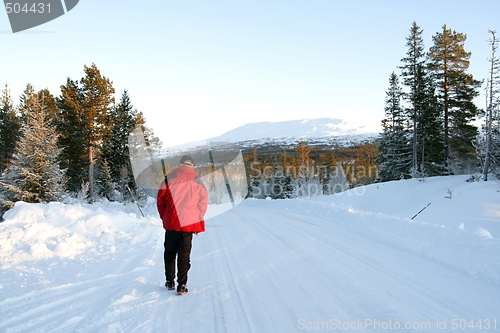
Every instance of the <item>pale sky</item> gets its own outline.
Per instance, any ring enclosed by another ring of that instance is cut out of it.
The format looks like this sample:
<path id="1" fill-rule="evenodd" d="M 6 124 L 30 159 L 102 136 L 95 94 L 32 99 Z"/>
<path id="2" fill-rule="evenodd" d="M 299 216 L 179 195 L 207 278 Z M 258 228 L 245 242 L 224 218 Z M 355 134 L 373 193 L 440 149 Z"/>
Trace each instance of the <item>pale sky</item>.
<path id="1" fill-rule="evenodd" d="M 38 89 L 47 88 L 57 97 L 68 76 L 76 81 L 84 76 L 83 66 L 95 63 L 103 75 L 112 79 L 118 101 L 123 90 L 128 89 L 133 106 L 144 113 L 148 124 L 167 146 L 214 137 L 247 123 L 331 117 L 352 121 L 377 130 L 384 115 L 384 101 L 390 73 L 397 70 L 407 50 L 405 43 L 413 20 L 424 30 L 424 43 L 427 50 L 433 43 L 431 38 L 445 24 L 453 30 L 467 34 L 466 51 L 472 52 L 470 71 L 477 80 L 488 76 L 490 48 L 487 42 L 489 29 L 500 31 L 500 0 L 463 1 L 457 0 L 410 1 L 400 0 L 306 0 L 158 1 L 80 0 L 79 4 L 65 15 L 45 24 L 13 35 L 5 10 L 0 9 L 0 84 L 8 83 L 16 103 L 28 82 Z M 484 92 L 477 105 L 484 108 Z"/>

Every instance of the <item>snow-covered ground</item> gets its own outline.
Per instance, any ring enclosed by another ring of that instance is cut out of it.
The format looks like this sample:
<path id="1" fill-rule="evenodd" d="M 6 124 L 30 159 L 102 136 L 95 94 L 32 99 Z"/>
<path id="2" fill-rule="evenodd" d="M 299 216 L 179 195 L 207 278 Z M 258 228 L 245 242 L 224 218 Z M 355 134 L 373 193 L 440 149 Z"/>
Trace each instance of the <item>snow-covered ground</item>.
<path id="1" fill-rule="evenodd" d="M 194 237 L 188 296 L 180 296 L 164 287 L 163 250 L 163 231 L 152 201 L 144 210 L 146 217 L 142 218 L 136 206 L 107 203 L 89 205 L 52 203 L 47 205 L 19 203 L 4 215 L 5 222 L 0 223 L 0 332 L 258 332 L 333 331 L 479 332 L 500 330 L 500 186 L 499 182 L 466 183 L 467 176 L 429 178 L 424 182 L 409 180 L 369 185 L 336 195 L 295 200 L 247 200 L 231 210 L 207 220 L 207 232 Z M 413 215 L 428 207 L 412 220 Z"/>

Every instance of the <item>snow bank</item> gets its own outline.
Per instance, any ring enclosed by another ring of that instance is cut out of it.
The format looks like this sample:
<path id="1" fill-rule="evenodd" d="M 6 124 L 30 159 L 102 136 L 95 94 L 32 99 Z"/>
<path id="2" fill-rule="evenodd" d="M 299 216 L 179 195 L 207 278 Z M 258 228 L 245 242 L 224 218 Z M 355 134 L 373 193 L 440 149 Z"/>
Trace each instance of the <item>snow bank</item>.
<path id="1" fill-rule="evenodd" d="M 371 185 L 331 196 L 314 197 L 310 200 L 279 200 L 276 207 L 299 214 L 305 214 L 312 217 L 328 220 L 384 243 L 456 268 L 467 273 L 471 276 L 496 284 L 500 284 L 500 204 L 499 184 L 495 182 L 468 183 L 464 181 L 469 177 L 454 176 L 430 178 L 423 182 L 415 180 L 397 181 Z M 451 199 L 445 198 L 449 188 L 454 193 Z M 430 202 L 429 206 L 413 219 L 414 215 Z"/>
<path id="2" fill-rule="evenodd" d="M 127 205 L 105 201 L 91 205 L 72 205 L 54 202 L 47 204 L 30 204 L 23 202 L 17 202 L 13 208 L 5 213 L 3 217 L 5 221 L 0 224 L 0 257 L 3 263 L 9 262 L 14 263 L 26 260 L 55 257 L 72 258 L 79 255 L 93 253 L 114 252 L 118 246 L 122 251 L 137 244 L 151 244 L 151 239 L 156 240 L 161 238 L 163 233 L 161 224 L 153 207 L 149 207 L 149 213 L 145 218 L 141 217 L 137 207 L 131 204 Z"/>

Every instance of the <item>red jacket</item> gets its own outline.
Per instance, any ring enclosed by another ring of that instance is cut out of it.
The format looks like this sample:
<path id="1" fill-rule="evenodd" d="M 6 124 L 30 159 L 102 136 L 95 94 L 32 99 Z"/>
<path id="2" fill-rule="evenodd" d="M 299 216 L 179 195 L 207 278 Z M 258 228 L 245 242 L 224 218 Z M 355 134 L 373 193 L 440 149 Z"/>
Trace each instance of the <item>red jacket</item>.
<path id="1" fill-rule="evenodd" d="M 202 182 L 200 181 L 196 172 L 193 168 L 186 166 L 180 166 L 169 173 L 166 178 L 167 183 L 163 183 L 158 192 L 157 199 L 157 206 L 159 214 L 163 222 L 164 229 L 186 232 L 194 232 L 196 233 L 205 231 L 205 227 L 204 216 L 207 209 L 208 201 L 208 194 Z"/>

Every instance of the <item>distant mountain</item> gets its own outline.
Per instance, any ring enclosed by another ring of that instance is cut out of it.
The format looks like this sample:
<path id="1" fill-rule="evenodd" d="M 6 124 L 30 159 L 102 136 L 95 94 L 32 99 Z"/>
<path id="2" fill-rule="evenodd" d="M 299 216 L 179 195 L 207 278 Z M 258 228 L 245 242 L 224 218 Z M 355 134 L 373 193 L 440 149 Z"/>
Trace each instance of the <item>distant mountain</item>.
<path id="1" fill-rule="evenodd" d="M 203 154 L 208 152 L 208 143 L 221 142 L 231 143 L 244 150 L 250 149 L 255 146 L 266 147 L 285 147 L 294 146 L 301 141 L 305 141 L 310 145 L 327 145 L 333 147 L 345 147 L 363 143 L 373 142 L 379 136 L 378 132 L 382 130 L 374 127 L 361 126 L 357 124 L 339 119 L 331 118 L 321 118 L 317 119 L 307 119 L 276 122 L 264 122 L 250 123 L 231 130 L 219 136 L 200 141 L 187 143 L 176 146 L 165 147 L 158 152 L 158 156 L 176 156 L 184 154 Z M 224 146 L 218 146 L 218 149 L 224 149 Z"/>
<path id="2" fill-rule="evenodd" d="M 378 135 L 379 129 L 372 127 L 362 126 L 339 119 L 331 118 L 321 118 L 319 119 L 307 119 L 276 122 L 264 122 L 252 123 L 241 126 L 225 133 L 220 136 L 210 139 L 210 141 L 220 141 L 238 143 L 270 143 L 274 142 L 289 143 L 294 143 L 300 141 L 311 141 L 319 143 L 329 143 L 336 142 L 340 144 L 354 143 L 358 142 L 373 141 Z"/>

